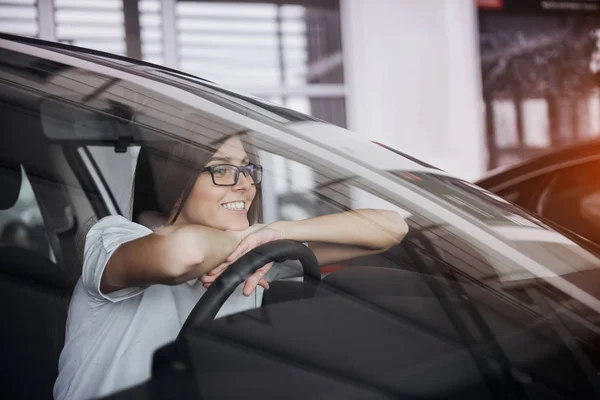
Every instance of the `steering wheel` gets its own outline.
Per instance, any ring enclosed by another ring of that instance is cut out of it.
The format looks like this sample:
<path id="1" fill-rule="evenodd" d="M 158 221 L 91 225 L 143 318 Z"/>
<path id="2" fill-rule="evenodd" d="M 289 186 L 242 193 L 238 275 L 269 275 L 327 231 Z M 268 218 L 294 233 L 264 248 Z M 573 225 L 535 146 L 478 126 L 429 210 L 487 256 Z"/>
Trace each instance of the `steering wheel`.
<path id="1" fill-rule="evenodd" d="M 189 330 L 213 319 L 237 286 L 243 282 L 254 272 L 268 263 L 273 262 L 282 262 L 288 260 L 297 260 L 302 264 L 304 281 L 318 284 L 321 280 L 320 268 L 314 253 L 306 246 L 299 242 L 291 240 L 277 240 L 262 245 L 245 254 L 227 268 L 222 274 L 209 288 L 198 301 L 187 318 L 180 331 L 178 337 L 182 337 Z"/>

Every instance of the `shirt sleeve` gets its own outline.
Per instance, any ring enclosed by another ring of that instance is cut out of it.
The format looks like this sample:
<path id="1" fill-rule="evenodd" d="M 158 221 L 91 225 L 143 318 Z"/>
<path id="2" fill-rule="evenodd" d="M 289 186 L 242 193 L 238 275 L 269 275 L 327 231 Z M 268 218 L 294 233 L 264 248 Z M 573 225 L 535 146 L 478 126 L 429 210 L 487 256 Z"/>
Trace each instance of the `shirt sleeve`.
<path id="1" fill-rule="evenodd" d="M 146 287 L 131 287 L 105 294 L 100 291 L 100 285 L 102 276 L 107 263 L 114 251 L 122 244 L 150 234 L 152 231 L 148 228 L 142 225 L 134 223 L 121 216 L 110 216 L 102 219 L 95 224 L 86 235 L 84 251 L 84 258 L 82 270 L 82 281 L 83 285 L 93 299 L 102 302 L 106 301 L 117 302 L 136 296 L 144 291 Z"/>

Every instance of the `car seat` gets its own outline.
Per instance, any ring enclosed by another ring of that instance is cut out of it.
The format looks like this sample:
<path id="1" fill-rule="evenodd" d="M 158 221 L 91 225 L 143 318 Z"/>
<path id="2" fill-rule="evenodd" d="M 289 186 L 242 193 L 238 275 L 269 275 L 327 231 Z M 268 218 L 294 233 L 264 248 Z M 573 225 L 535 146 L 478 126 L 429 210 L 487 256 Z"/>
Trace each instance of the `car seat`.
<path id="1" fill-rule="evenodd" d="M 70 290 L 70 282 L 68 274 L 48 258 L 32 250 L 9 245 L 0 247 L 0 303 L 3 328 L 0 331 L 0 354 L 2 354 L 0 372 L 0 397 L 7 399 L 52 399 L 52 390 L 58 371 L 58 359 L 63 345 Z M 18 198 L 21 185 L 21 170 L 19 164 L 7 165 L 5 161 L 0 167 L 0 211 L 13 207 Z"/>

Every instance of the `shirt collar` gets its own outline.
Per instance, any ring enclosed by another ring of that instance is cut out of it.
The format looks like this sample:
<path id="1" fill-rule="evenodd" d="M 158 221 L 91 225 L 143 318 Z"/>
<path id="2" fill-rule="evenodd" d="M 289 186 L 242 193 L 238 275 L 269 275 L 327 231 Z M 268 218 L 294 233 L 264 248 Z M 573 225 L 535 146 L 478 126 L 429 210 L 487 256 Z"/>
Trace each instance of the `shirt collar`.
<path id="1" fill-rule="evenodd" d="M 198 279 L 196 278 L 186 281 L 187 284 L 191 286 L 193 286 L 197 283 Z"/>

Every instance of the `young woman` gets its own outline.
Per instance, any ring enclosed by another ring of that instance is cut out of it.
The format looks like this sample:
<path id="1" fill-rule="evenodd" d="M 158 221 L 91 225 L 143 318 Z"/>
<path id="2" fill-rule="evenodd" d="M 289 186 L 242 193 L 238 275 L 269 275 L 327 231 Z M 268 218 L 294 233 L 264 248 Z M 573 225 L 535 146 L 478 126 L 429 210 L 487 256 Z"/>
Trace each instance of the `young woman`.
<path id="1" fill-rule="evenodd" d="M 266 225 L 260 224 L 262 208 L 260 186 L 262 171 L 254 155 L 244 147 L 242 135 L 228 137 L 213 153 L 186 150 L 182 145 L 160 151 L 158 146 L 142 149 L 138 158 L 135 177 L 132 222 L 120 216 L 106 217 L 95 224 L 86 236 L 82 276 L 76 286 L 70 305 L 65 344 L 59 363 L 59 374 L 54 390 L 55 399 L 80 399 L 106 395 L 142 382 L 150 377 L 152 353 L 159 347 L 175 339 L 190 311 L 206 290 L 231 263 L 260 244 L 279 239 L 290 239 L 308 243 L 322 265 L 383 251 L 401 241 L 408 229 L 403 219 L 395 212 L 368 209 L 323 216 L 300 221 L 281 221 Z M 262 288 L 270 287 L 263 277 L 272 265 L 266 265 L 255 273 L 231 295 L 216 317 L 260 307 Z"/>

